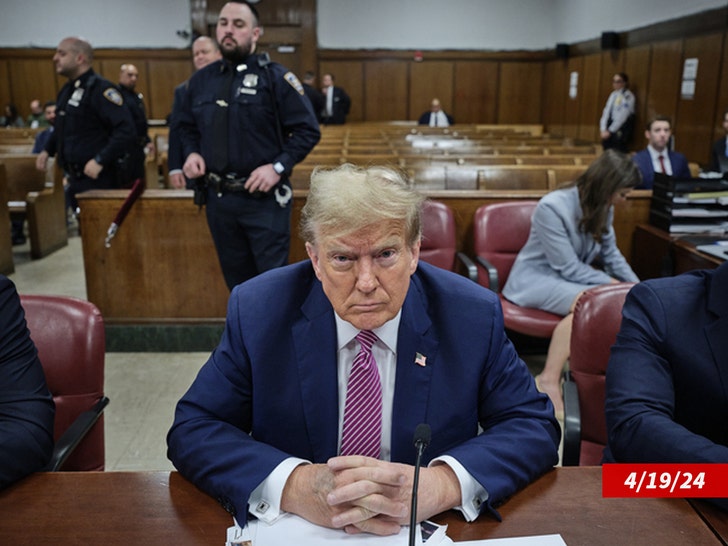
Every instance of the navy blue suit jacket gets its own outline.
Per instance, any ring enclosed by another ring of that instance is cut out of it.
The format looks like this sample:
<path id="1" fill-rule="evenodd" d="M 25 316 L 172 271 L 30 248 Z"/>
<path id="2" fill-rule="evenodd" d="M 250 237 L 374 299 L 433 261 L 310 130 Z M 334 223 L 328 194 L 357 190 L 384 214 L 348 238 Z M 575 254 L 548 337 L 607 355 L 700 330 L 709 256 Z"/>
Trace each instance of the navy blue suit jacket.
<path id="1" fill-rule="evenodd" d="M 418 120 L 418 125 L 429 125 L 432 112 L 431 111 L 427 111 L 422 114 Z M 450 115 L 444 112 L 449 124 L 452 125 L 454 124 L 454 118 Z"/>
<path id="2" fill-rule="evenodd" d="M 178 405 L 168 440 L 168 455 L 181 473 L 236 514 L 241 525 L 246 519 L 249 494 L 284 460 L 292 455 L 320 464 L 337 455 L 338 433 L 337 348 L 334 312 L 308 260 L 267 272 L 234 288 L 229 301 L 226 327 L 221 342 Z M 549 399 L 536 390 L 533 380 L 505 333 L 497 296 L 465 278 L 420 262 L 405 299 L 399 327 L 390 460 L 414 465 L 416 453 L 411 441 L 417 424 L 425 422 L 432 427 L 432 440 L 424 455 L 424 465 L 439 455 L 452 454 L 489 493 L 489 505 L 500 501 L 555 465 L 560 432 Z M 416 353 L 427 356 L 425 367 L 415 364 Z"/>
<path id="3" fill-rule="evenodd" d="M 183 153 L 183 148 L 178 127 L 176 123 L 183 100 L 184 94 L 187 88 L 187 81 L 176 87 L 174 91 L 174 98 L 172 111 L 170 116 L 167 158 L 169 170 L 182 169 L 186 158 Z"/>
<path id="4" fill-rule="evenodd" d="M 642 184 L 636 186 L 636 189 L 652 189 L 654 180 L 654 170 L 651 157 L 647 148 L 646 148 L 634 154 L 633 161 L 638 167 L 642 174 L 643 180 Z M 668 151 L 668 155 L 672 169 L 674 178 L 682 179 L 691 177 L 687 160 L 684 155 L 678 152 Z"/>
<path id="5" fill-rule="evenodd" d="M 332 109 L 333 107 L 332 115 L 329 117 L 322 113 L 317 112 L 317 114 L 321 114 L 320 122 L 328 125 L 345 124 L 347 115 L 349 114 L 351 103 L 351 99 L 343 88 L 334 86 Z M 324 109 L 326 105 L 326 96 L 324 93 Z"/>
<path id="6" fill-rule="evenodd" d="M 37 355 L 37 350 L 30 337 L 18 295 L 12 282 L 0 274 L 0 489 L 30 473 L 41 469 L 49 462 L 53 449 L 54 403 L 46 384 L 42 367 Z"/>
<path id="7" fill-rule="evenodd" d="M 726 138 L 722 136 L 722 138 L 714 142 L 711 151 L 711 160 L 709 170 L 715 172 L 725 172 L 723 165 L 727 164 L 726 155 Z"/>
<path id="8" fill-rule="evenodd" d="M 675 277 L 650 280 L 636 285 L 625 299 L 621 329 L 611 353 L 606 376 L 606 416 L 609 446 L 605 452 L 605 461 L 665 463 L 728 463 L 728 331 L 728 261 L 717 269 L 691 272 Z"/>

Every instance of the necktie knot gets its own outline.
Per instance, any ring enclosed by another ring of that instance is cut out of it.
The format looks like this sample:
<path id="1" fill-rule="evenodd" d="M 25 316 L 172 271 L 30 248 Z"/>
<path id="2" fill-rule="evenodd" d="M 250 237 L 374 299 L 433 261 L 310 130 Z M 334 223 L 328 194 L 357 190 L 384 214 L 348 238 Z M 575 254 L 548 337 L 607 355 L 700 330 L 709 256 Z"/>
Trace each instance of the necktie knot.
<path id="1" fill-rule="evenodd" d="M 361 344 L 362 350 L 367 352 L 371 352 L 371 348 L 374 343 L 378 338 L 372 331 L 367 330 L 363 330 L 358 333 L 356 337 L 357 341 Z"/>

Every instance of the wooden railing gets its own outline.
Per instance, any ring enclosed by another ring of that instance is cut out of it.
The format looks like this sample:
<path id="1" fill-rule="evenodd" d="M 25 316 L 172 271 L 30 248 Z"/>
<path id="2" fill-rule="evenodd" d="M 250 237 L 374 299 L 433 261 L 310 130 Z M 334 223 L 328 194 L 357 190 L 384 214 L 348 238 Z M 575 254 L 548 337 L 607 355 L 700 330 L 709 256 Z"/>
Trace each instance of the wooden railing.
<path id="1" fill-rule="evenodd" d="M 79 195 L 85 273 L 88 299 L 98 306 L 108 323 L 173 323 L 219 321 L 225 316 L 228 293 L 207 224 L 205 214 L 192 203 L 192 193 L 186 190 L 147 190 L 132 208 L 108 249 L 104 245 L 107 230 L 127 195 L 125 191 L 89 191 Z M 473 216 L 479 206 L 492 202 L 526 199 L 539 199 L 547 191 L 527 190 L 497 191 L 426 191 L 427 196 L 447 204 L 455 211 L 458 249 L 473 256 Z M 650 191 L 634 191 L 625 204 L 616 209 L 615 226 L 619 247 L 625 256 L 631 256 L 632 236 L 636 225 L 647 221 Z M 298 237 L 298 225 L 307 190 L 295 190 L 291 222 L 292 234 L 289 263 L 307 259 L 303 241 Z"/>

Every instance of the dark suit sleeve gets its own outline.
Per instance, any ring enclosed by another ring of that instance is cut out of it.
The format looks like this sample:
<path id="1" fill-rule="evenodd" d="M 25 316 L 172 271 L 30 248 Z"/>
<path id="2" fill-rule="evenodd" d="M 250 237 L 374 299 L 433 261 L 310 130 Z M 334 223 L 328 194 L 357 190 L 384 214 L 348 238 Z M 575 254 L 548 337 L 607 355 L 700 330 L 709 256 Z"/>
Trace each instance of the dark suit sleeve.
<path id="1" fill-rule="evenodd" d="M 648 282 L 636 285 L 628 295 L 623 310 L 623 319 L 616 343 L 612 348 L 606 376 L 606 419 L 610 457 L 617 462 L 712 463 L 728 463 L 728 447 L 716 443 L 707 438 L 712 426 L 720 435 L 724 425 L 715 428 L 716 415 L 725 413 L 726 405 L 720 379 L 700 325 L 706 314 L 704 305 L 683 306 L 668 295 L 679 293 L 682 300 L 691 300 L 690 286 L 672 284 L 658 291 Z"/>
<path id="2" fill-rule="evenodd" d="M 174 95 L 174 99 L 172 111 L 170 118 L 170 125 L 168 141 L 168 150 L 167 154 L 169 171 L 182 169 L 185 158 L 183 157 L 182 144 L 179 134 L 179 130 L 177 122 L 185 91 L 187 85 L 183 84 L 175 88 Z"/>
<path id="3" fill-rule="evenodd" d="M 342 111 L 345 115 L 348 115 L 350 111 L 351 99 L 344 89 L 339 88 L 340 92 L 340 107 Z"/>
<path id="4" fill-rule="evenodd" d="M 721 162 L 726 156 L 726 138 L 721 138 L 713 143 L 711 151 L 711 159 L 709 167 L 709 170 L 713 172 L 722 172 Z"/>
<path id="5" fill-rule="evenodd" d="M 168 456 L 180 473 L 218 501 L 244 526 L 248 516 L 247 502 L 252 492 L 289 454 L 252 437 L 253 419 L 253 382 L 251 358 L 245 348 L 240 309 L 246 308 L 241 295 L 245 283 L 233 290 L 228 305 L 225 331 L 219 345 L 202 368 L 189 390 L 177 404 L 173 425 L 167 436 Z M 289 402 L 284 394 L 280 399 Z"/>
<path id="6" fill-rule="evenodd" d="M 495 506 L 557 464 L 560 430 L 548 397 L 537 391 L 532 377 L 505 334 L 501 308 L 496 299 L 489 309 L 480 306 L 479 311 L 492 314 L 484 321 L 473 320 L 474 323 L 491 325 L 486 329 L 482 329 L 481 341 L 488 348 L 485 365 L 481 368 L 478 383 L 479 398 L 478 417 L 481 433 L 448 449 L 443 453 L 454 457 L 489 493 L 488 501 L 481 506 L 481 513 Z M 456 408 L 464 402 L 450 399 L 450 404 Z M 447 383 L 444 379 L 432 382 L 439 385 Z M 475 339 L 463 335 L 463 339 Z M 461 330 L 467 328 L 461 323 Z"/>
<path id="7" fill-rule="evenodd" d="M 0 276 L 0 360 L 0 489 L 32 472 L 40 470 L 49 462 L 53 447 L 54 404 L 46 385 L 43 371 L 34 345 L 29 335 L 18 296 L 14 286 L 7 278 Z"/>

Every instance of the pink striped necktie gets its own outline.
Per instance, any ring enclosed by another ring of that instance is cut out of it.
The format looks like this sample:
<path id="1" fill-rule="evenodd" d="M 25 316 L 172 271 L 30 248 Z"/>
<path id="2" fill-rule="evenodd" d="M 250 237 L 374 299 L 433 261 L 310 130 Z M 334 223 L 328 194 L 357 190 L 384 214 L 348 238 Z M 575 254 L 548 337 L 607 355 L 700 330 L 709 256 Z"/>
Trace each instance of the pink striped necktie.
<path id="1" fill-rule="evenodd" d="M 362 347 L 354 359 L 347 387 L 342 436 L 341 455 L 363 455 L 379 459 L 381 447 L 382 393 L 380 377 L 376 363 L 371 351 L 371 347 L 378 337 L 372 331 L 362 330 L 356 337 Z"/>

